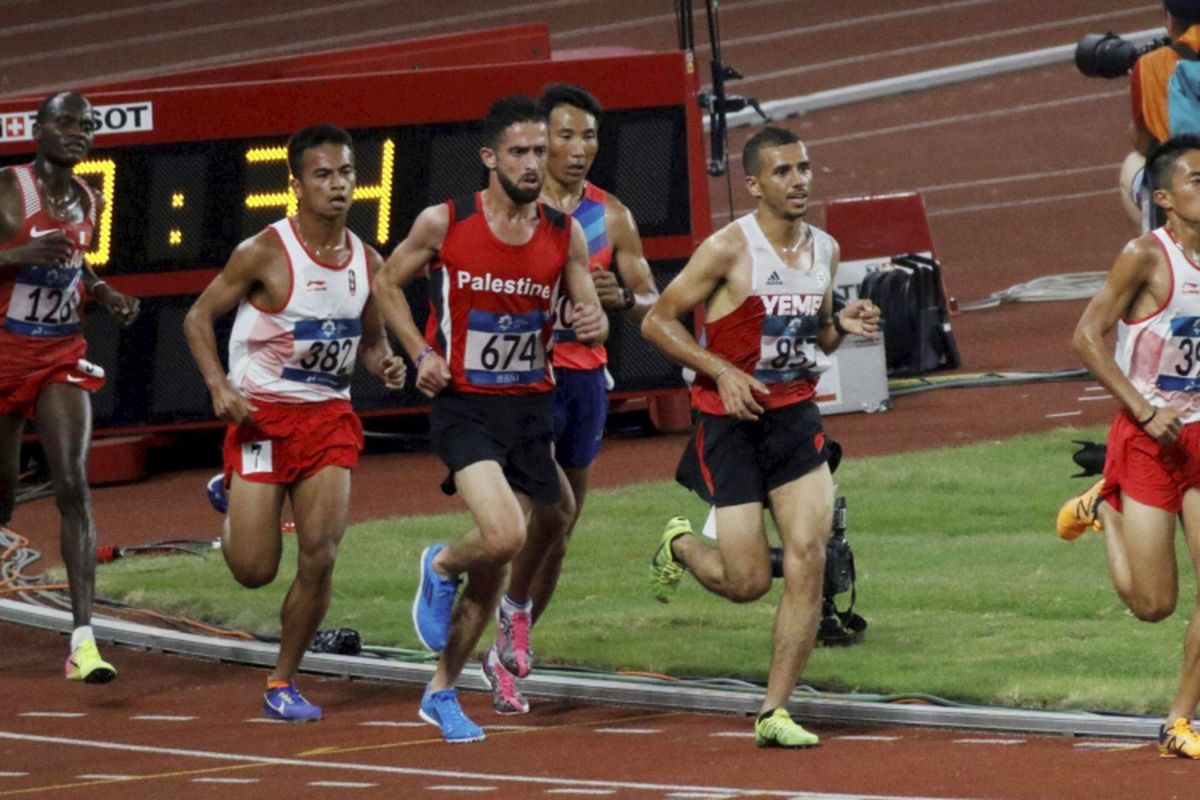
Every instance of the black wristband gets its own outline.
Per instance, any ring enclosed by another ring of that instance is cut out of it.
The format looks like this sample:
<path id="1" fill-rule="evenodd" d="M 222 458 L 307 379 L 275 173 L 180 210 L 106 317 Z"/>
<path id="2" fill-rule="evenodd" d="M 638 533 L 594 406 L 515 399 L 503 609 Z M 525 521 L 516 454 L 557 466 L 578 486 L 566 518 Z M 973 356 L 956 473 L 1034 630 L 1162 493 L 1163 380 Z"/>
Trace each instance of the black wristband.
<path id="1" fill-rule="evenodd" d="M 836 333 L 841 337 L 844 337 L 849 333 L 843 326 L 840 320 L 840 315 L 835 312 L 831 318 L 833 327 Z"/>
<path id="2" fill-rule="evenodd" d="M 625 305 L 623 310 L 627 311 L 633 308 L 636 303 L 636 297 L 633 291 L 627 287 L 623 287 L 622 289 L 624 297 Z"/>
<path id="3" fill-rule="evenodd" d="M 1158 409 L 1155 407 L 1151 414 L 1144 420 L 1135 420 L 1139 426 L 1139 427 L 1143 427 L 1151 422 L 1155 418 Z"/>

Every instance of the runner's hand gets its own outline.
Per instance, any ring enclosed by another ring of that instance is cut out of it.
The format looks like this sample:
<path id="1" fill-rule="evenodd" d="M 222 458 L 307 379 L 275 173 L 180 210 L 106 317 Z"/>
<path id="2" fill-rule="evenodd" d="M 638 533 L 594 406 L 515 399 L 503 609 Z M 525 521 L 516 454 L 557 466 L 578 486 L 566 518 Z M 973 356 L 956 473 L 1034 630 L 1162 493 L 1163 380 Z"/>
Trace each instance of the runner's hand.
<path id="1" fill-rule="evenodd" d="M 115 290 L 108 283 L 102 283 L 92 288 L 92 294 L 106 309 L 115 318 L 125 327 L 130 326 L 136 319 L 140 312 L 140 302 L 138 298 L 124 294 Z"/>
<path id="2" fill-rule="evenodd" d="M 873 339 L 878 330 L 881 314 L 881 309 L 868 299 L 859 299 L 849 304 L 838 313 L 842 327 L 848 332 Z"/>
<path id="3" fill-rule="evenodd" d="M 403 358 L 395 355 L 384 357 L 381 363 L 381 376 L 388 390 L 402 390 L 405 386 L 407 375 L 407 366 Z"/>
<path id="4" fill-rule="evenodd" d="M 607 320 L 604 313 L 600 307 L 589 304 L 575 303 L 573 309 L 572 324 L 577 340 L 589 346 L 594 346 L 602 342 L 607 330 Z"/>
<path id="5" fill-rule="evenodd" d="M 450 369 L 444 359 L 437 353 L 431 350 L 421 359 L 415 383 L 417 389 L 427 396 L 431 398 L 437 395 L 449 384 L 451 377 Z"/>
<path id="6" fill-rule="evenodd" d="M 626 309 L 626 299 L 622 288 L 618 283 L 616 275 L 609 270 L 601 269 L 590 273 L 593 282 L 599 299 L 604 310 L 610 312 L 622 311 Z"/>
<path id="7" fill-rule="evenodd" d="M 11 266 L 40 266 L 49 267 L 64 266 L 70 261 L 76 244 L 59 230 L 52 233 L 34 238 L 27 243 L 3 252 L 0 256 L 0 263 Z"/>
<path id="8" fill-rule="evenodd" d="M 224 385 L 218 386 L 213 392 L 213 409 L 217 417 L 225 421 L 236 424 L 240 424 L 250 419 L 253 412 L 258 411 L 247 398 L 236 390 L 226 381 Z"/>
<path id="9" fill-rule="evenodd" d="M 1180 420 L 1180 411 L 1170 406 L 1165 406 L 1156 408 L 1153 418 L 1142 427 L 1144 431 L 1162 445 L 1170 445 L 1176 443 L 1183 430 L 1183 424 Z"/>
<path id="10" fill-rule="evenodd" d="M 768 387 L 758 380 L 732 365 L 722 371 L 715 381 L 727 413 L 738 419 L 750 421 L 756 420 L 764 410 L 755 397 L 756 393 L 764 395 L 770 394 Z"/>

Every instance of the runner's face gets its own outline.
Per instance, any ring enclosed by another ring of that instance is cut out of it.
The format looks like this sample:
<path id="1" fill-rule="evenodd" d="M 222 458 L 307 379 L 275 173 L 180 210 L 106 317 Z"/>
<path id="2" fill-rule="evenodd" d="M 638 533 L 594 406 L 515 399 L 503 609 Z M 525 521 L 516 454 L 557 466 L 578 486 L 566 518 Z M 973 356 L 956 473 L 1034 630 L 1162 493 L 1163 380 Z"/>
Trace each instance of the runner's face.
<path id="1" fill-rule="evenodd" d="M 747 177 L 747 187 L 751 194 L 759 200 L 760 204 L 777 217 L 790 221 L 802 219 L 807 213 L 809 193 L 812 181 L 811 166 L 806 148 L 801 142 L 760 150 L 761 167 L 757 175 Z"/>
<path id="2" fill-rule="evenodd" d="M 558 105 L 551 111 L 549 130 L 549 152 L 546 170 L 557 182 L 565 186 L 577 185 L 585 179 L 598 152 L 598 131 L 596 119 L 592 114 L 571 105 Z"/>
<path id="3" fill-rule="evenodd" d="M 541 191 L 545 176 L 548 150 L 546 126 L 540 122 L 519 122 L 508 126 L 495 149 L 483 148 L 482 153 L 485 165 L 494 173 L 499 184 L 514 203 L 522 204 L 535 202 Z"/>
<path id="4" fill-rule="evenodd" d="M 292 179 L 292 186 L 303 209 L 324 218 L 345 217 L 350 207 L 356 182 L 353 154 L 349 146 L 335 143 L 325 143 L 305 150 L 302 155 L 301 177 Z"/>
<path id="5" fill-rule="evenodd" d="M 51 102 L 44 120 L 33 127 L 33 136 L 37 143 L 39 154 L 51 162 L 62 166 L 71 167 L 83 160 L 89 153 L 92 145 L 95 127 L 92 107 L 85 98 L 74 94 L 65 94 L 57 97 Z"/>

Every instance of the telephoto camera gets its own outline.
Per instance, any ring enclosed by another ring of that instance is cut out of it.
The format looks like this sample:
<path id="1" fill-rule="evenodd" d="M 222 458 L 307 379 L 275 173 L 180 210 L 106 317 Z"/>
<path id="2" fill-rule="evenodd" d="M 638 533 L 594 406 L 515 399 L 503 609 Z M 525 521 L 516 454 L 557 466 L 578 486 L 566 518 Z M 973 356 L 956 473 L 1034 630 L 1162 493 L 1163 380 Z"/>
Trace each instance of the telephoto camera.
<path id="1" fill-rule="evenodd" d="M 1108 32 L 1103 34 L 1087 34 L 1077 44 L 1075 52 L 1075 64 L 1084 76 L 1111 79 L 1128 75 L 1138 58 L 1145 54 L 1171 44 L 1169 37 L 1163 36 L 1139 46 L 1112 33 Z"/>

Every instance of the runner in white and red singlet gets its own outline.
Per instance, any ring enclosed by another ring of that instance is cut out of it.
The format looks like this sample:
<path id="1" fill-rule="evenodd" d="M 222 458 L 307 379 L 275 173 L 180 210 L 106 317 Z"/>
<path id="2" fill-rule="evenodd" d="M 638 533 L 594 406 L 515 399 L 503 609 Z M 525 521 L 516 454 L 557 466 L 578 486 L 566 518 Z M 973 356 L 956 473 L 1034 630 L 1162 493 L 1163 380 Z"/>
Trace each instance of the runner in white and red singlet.
<path id="1" fill-rule="evenodd" d="M 296 576 L 283 603 L 279 656 L 267 682 L 263 710 L 267 716 L 288 721 L 320 720 L 323 711 L 300 695 L 294 682 L 299 663 L 328 607 L 337 549 L 347 524 L 351 475 L 363 446 L 363 427 L 350 405 L 350 382 L 358 359 L 391 389 L 403 388 L 406 372 L 403 360 L 392 353 L 370 293 L 371 277 L 383 262 L 379 255 L 345 227 L 356 181 L 351 138 L 342 128 L 319 124 L 297 132 L 287 143 L 291 185 L 298 201 L 297 214 L 273 224 L 239 245 L 224 269 L 197 299 L 184 321 L 188 343 L 212 395 L 215 414 L 229 423 L 224 445 L 225 480 L 230 494 L 221 551 L 234 577 L 245 587 L 256 588 L 274 580 L 281 557 L 280 513 L 285 499 L 290 497 L 299 549 Z M 213 322 L 237 306 L 229 343 L 229 374 L 221 368 Z"/>
<path id="2" fill-rule="evenodd" d="M 56 505 L 60 513 L 62 554 L 69 582 L 74 627 L 65 672 L 68 679 L 105 684 L 117 671 L 100 657 L 91 627 L 96 545 L 85 467 L 92 423 L 89 393 L 104 386 L 104 369 L 85 360 L 87 346 L 82 333 L 83 302 L 89 295 L 100 302 L 124 325 L 132 324 L 139 312 L 138 300 L 117 292 L 95 275 L 85 260 L 105 198 L 72 172 L 89 153 L 96 127 L 92 105 L 78 93 L 66 92 L 48 96 L 39 106 L 32 134 L 38 149 L 34 162 L 0 171 L 0 345 L 0 463 L 0 526 L 12 520 L 18 479 L 20 440 L 27 419 L 33 420 L 54 487 Z"/>
<path id="3" fill-rule="evenodd" d="M 1178 571 L 1175 552 L 1176 519 L 1181 519 L 1192 560 L 1200 562 L 1200 136 L 1175 137 L 1149 151 L 1146 168 L 1154 202 L 1165 212 L 1167 224 L 1129 242 L 1117 258 L 1104 284 L 1085 310 L 1075 330 L 1073 342 L 1085 365 L 1122 406 L 1109 430 L 1103 478 L 1083 494 L 1068 501 L 1059 512 L 1057 526 L 1060 537 L 1073 541 L 1090 528 L 1102 530 L 1114 589 L 1137 618 L 1155 623 L 1174 612 L 1178 597 Z M 1184 639 L 1180 681 L 1158 741 L 1163 756 L 1200 758 L 1200 737 L 1190 723 L 1200 700 L 1200 601 L 1196 602 Z M 1103 339 L 1115 326 L 1118 330 L 1115 356 Z"/>
<path id="4" fill-rule="evenodd" d="M 759 746 L 807 747 L 817 744 L 818 738 L 792 721 L 785 707 L 812 650 L 819 621 L 826 541 L 830 533 L 834 492 L 820 415 L 813 398 L 818 377 L 847 333 L 874 336 L 880 311 L 868 300 L 857 300 L 835 313 L 832 292 L 838 259 L 837 242 L 805 221 L 812 175 L 807 149 L 791 131 L 767 126 L 748 140 L 742 153 L 747 187 L 758 208 L 709 237 L 666 289 L 643 322 L 643 334 L 653 345 L 697 374 L 691 395 L 698 417 L 676 478 L 716 507 L 718 548 L 697 539 L 685 517 L 670 520 L 652 560 L 653 587 L 658 600 L 668 602 L 686 568 L 708 590 L 741 603 L 756 599 L 768 592 L 773 578 L 762 510 L 770 508 L 784 546 L 784 590 L 777 609 L 767 691 L 754 729 Z M 703 303 L 705 314 L 702 346 L 678 320 Z"/>
<path id="5" fill-rule="evenodd" d="M 563 296 L 555 315 L 553 358 L 555 385 L 553 394 L 554 454 L 566 483 L 559 504 L 535 507 L 526 544 L 514 560 L 507 589 L 500 601 L 497 617 L 497 641 L 484 657 L 483 670 L 491 686 L 495 711 L 502 714 L 525 714 L 530 708 L 514 679 L 525 677 L 533 666 L 529 632 L 549 603 L 555 589 L 568 541 L 584 505 L 593 463 L 599 452 L 608 412 L 608 356 L 604 346 L 590 347 L 578 341 L 572 323 L 570 302 Z M 541 193 L 541 201 L 575 218 L 587 238 L 589 271 L 605 312 L 622 315 L 636 327 L 658 296 L 632 213 L 614 196 L 586 180 L 597 153 L 602 106 L 588 91 L 574 85 L 550 84 L 539 101 L 549 120 L 549 145 L 546 180 Z"/>
<path id="6" fill-rule="evenodd" d="M 507 565 L 524 545 L 531 507 L 558 504 L 562 488 L 552 453 L 551 391 L 555 380 L 548 352 L 554 311 L 561 288 L 567 292 L 578 339 L 591 346 L 603 343 L 609 328 L 587 268 L 587 245 L 579 223 L 538 201 L 546 168 L 547 136 L 545 115 L 531 99 L 515 95 L 495 101 L 485 118 L 481 157 L 490 174 L 484 191 L 424 209 L 385 266 L 375 287 L 387 322 L 417 366 L 416 387 L 433 399 L 429 423 L 434 447 L 452 473 L 454 486 L 474 516 L 477 527 L 449 545 L 432 545 L 422 553 L 419 589 L 412 610 L 420 641 L 442 655 L 421 702 L 420 717 L 440 728 L 447 742 L 483 740 L 483 730 L 463 714 L 453 685 L 495 610 Z M 415 324 L 401 288 L 423 272 L 429 277 L 430 315 L 424 337 Z M 455 609 L 456 590 L 463 573 L 470 578 Z"/>

